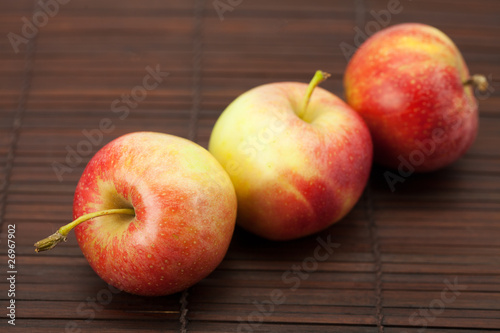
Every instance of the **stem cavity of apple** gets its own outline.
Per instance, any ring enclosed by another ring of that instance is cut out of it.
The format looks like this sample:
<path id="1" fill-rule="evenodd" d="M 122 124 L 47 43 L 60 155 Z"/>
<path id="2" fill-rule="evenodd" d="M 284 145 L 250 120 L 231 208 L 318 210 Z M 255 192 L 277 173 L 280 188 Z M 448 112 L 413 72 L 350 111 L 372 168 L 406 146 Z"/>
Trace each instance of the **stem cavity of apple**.
<path id="1" fill-rule="evenodd" d="M 303 99 L 299 110 L 298 116 L 302 119 L 303 119 L 305 114 L 306 114 L 307 108 L 311 97 L 314 90 L 320 83 L 324 81 L 329 77 L 331 76 L 331 74 L 318 70 L 310 82 L 306 92 L 306 94 Z"/>
<path id="2" fill-rule="evenodd" d="M 487 91 L 489 84 L 487 78 L 483 75 L 477 74 L 472 76 L 462 84 L 465 86 L 468 85 L 472 85 L 473 87 L 478 89 L 479 91 L 483 92 Z"/>
<path id="3" fill-rule="evenodd" d="M 131 208 L 125 208 L 123 209 L 110 209 L 91 213 L 83 215 L 68 224 L 61 227 L 53 234 L 48 237 L 37 242 L 33 245 L 36 247 L 35 252 L 38 252 L 50 250 L 62 241 L 66 241 L 68 233 L 79 224 L 94 218 L 107 215 L 117 214 L 130 215 L 135 216 L 135 210 Z"/>

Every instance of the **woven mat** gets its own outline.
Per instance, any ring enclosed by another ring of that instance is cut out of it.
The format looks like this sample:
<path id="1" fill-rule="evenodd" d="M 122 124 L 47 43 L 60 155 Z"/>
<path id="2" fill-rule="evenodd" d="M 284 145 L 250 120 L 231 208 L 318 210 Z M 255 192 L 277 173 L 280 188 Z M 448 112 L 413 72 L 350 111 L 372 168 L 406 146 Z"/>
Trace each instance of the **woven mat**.
<path id="1" fill-rule="evenodd" d="M 5 0 L 0 3 L 0 215 L 1 233 L 0 328 L 1 332 L 259 332 L 440 332 L 500 332 L 500 2 L 496 0 L 402 0 L 398 1 L 266 0 L 153 0 L 147 1 L 107 0 Z M 341 43 L 355 45 L 357 32 L 411 20 L 430 24 L 450 35 L 462 52 L 472 73 L 486 74 L 492 83 L 490 91 L 478 96 L 481 116 L 480 134 L 468 154 L 446 170 L 424 175 L 411 174 L 391 192 L 383 176 L 385 169 L 374 166 L 369 186 L 352 212 L 345 219 L 320 234 L 295 241 L 280 243 L 264 241 L 237 228 L 226 258 L 213 274 L 185 292 L 165 297 L 149 298 L 111 292 L 85 261 L 73 235 L 55 250 L 35 255 L 32 244 L 71 220 L 73 191 L 86 163 L 101 146 L 124 133 L 142 130 L 160 131 L 188 138 L 206 147 L 212 127 L 222 110 L 238 95 L 255 86 L 273 81 L 309 81 L 315 70 L 322 69 L 333 74 L 323 87 L 342 97 L 342 78 L 347 62 Z M 134 92 L 151 69 L 162 73 L 158 86 L 137 102 L 118 110 L 118 101 Z M 9 296 L 8 239 L 9 225 L 15 225 L 15 297 Z M 327 260 L 316 262 L 311 260 L 321 239 L 337 244 Z M 54 165 L 66 164 L 71 150 L 80 152 L 64 172 L 54 172 Z M 7 313 L 11 298 L 16 300 L 15 328 L 8 323 Z M 112 130 L 101 131 L 103 118 L 111 121 Z M 84 132 L 101 133 L 91 142 Z"/>

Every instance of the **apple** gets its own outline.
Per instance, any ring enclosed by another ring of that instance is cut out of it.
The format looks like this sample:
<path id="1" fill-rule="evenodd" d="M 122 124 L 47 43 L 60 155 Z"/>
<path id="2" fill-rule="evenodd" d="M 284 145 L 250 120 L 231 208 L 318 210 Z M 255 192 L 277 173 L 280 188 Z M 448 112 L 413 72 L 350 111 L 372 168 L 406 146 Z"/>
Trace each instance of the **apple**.
<path id="1" fill-rule="evenodd" d="M 454 162 L 464 154 L 474 141 L 478 128 L 478 109 L 474 94 L 474 85 L 483 90 L 487 87 L 487 81 L 483 76 L 477 75 L 471 77 L 462 55 L 451 39 L 438 29 L 427 25 L 415 23 L 406 23 L 393 26 L 380 31 L 368 38 L 355 53 L 347 66 L 344 79 L 345 94 L 347 103 L 362 116 L 371 131 L 374 147 L 374 161 L 384 166 L 418 172 L 428 172 L 442 168 Z"/>
<path id="2" fill-rule="evenodd" d="M 298 82 L 281 82 L 262 85 L 240 95 L 224 110 L 214 126 L 209 142 L 209 150 L 228 172 L 234 185 L 238 200 L 238 214 L 237 223 L 245 229 L 262 237 L 272 240 L 290 240 L 310 235 L 326 228 L 344 217 L 354 206 L 364 190 L 370 173 L 372 158 L 372 141 L 367 127 L 360 116 L 335 95 L 316 86 L 329 75 L 318 71 L 309 85 Z"/>
<path id="3" fill-rule="evenodd" d="M 53 235 L 35 244 L 37 252 L 50 249 L 66 238 L 69 231 L 74 228 L 78 243 L 84 255 L 95 272 L 107 283 L 121 290 L 134 294 L 148 296 L 168 295 L 186 289 L 204 278 L 216 268 L 226 254 L 234 230 L 237 207 L 237 201 L 234 188 L 227 173 L 210 153 L 199 145 L 182 138 L 166 134 L 150 132 L 136 132 L 119 137 L 106 145 L 95 154 L 86 167 L 80 179 L 75 192 L 73 209 L 75 221 L 61 228 Z"/>

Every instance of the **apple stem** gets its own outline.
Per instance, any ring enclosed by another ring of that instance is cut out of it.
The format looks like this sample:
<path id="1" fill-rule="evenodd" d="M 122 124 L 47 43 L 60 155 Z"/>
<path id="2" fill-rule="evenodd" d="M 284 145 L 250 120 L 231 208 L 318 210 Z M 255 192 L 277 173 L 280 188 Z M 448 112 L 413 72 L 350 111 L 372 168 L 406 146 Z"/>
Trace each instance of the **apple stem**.
<path id="1" fill-rule="evenodd" d="M 300 106 L 298 117 L 303 118 L 307 110 L 308 105 L 311 97 L 314 90 L 320 83 L 324 81 L 329 77 L 332 76 L 328 73 L 324 72 L 320 70 L 318 70 L 310 82 L 305 95 L 302 101 L 301 108 Z"/>
<path id="2" fill-rule="evenodd" d="M 474 87 L 479 89 L 479 91 L 484 92 L 488 89 L 489 84 L 487 78 L 483 75 L 477 74 L 472 76 L 462 84 L 465 85 L 471 85 Z"/>
<path id="3" fill-rule="evenodd" d="M 91 213 L 83 215 L 68 224 L 61 227 L 53 234 L 48 237 L 37 242 L 33 245 L 36 247 L 35 252 L 46 251 L 51 249 L 55 246 L 62 241 L 66 241 L 67 236 L 69 232 L 79 224 L 94 218 L 102 216 L 114 214 L 135 215 L 135 210 L 131 208 L 126 208 L 122 209 L 110 209 Z"/>

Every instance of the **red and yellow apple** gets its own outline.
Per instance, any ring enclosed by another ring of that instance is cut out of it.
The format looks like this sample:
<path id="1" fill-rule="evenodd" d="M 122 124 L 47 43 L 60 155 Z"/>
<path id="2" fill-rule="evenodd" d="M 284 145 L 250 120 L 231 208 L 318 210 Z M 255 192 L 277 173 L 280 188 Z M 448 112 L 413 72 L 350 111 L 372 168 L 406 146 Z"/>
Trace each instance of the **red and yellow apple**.
<path id="1" fill-rule="evenodd" d="M 482 88 L 487 82 L 480 76 L 470 76 L 465 62 L 460 52 L 452 41 L 441 31 L 431 26 L 415 23 L 407 23 L 393 26 L 378 32 L 361 45 L 348 64 L 345 74 L 344 84 L 347 103 L 362 116 L 371 131 L 374 147 L 374 159 L 377 163 L 394 168 L 404 163 L 417 172 L 433 171 L 448 165 L 463 155 L 474 141 L 478 128 L 478 107 L 474 96 L 473 85 L 478 83 Z"/>
<path id="2" fill-rule="evenodd" d="M 170 135 L 150 132 L 136 132 L 119 137 L 99 150 L 87 165 L 76 188 L 73 208 L 75 221 L 60 229 L 53 235 L 35 244 L 37 251 L 50 249 L 65 237 L 74 226 L 79 246 L 91 266 L 104 281 L 121 290 L 138 295 L 156 296 L 171 294 L 182 290 L 198 282 L 214 270 L 224 257 L 229 245 L 235 225 L 237 203 L 234 188 L 227 174 L 218 162 L 207 150 L 188 140 Z"/>
<path id="3" fill-rule="evenodd" d="M 223 112 L 214 126 L 209 143 L 209 150 L 228 172 L 234 185 L 238 199 L 238 214 L 237 223 L 249 231 L 270 240 L 290 240 L 315 233 L 326 228 L 342 218 L 353 208 L 365 188 L 370 171 L 372 159 L 372 143 L 368 128 L 359 115 L 335 95 L 317 86 L 325 77 L 325 73 L 318 71 L 310 85 L 297 82 L 285 82 L 266 84 L 252 89 L 237 97 Z"/>

